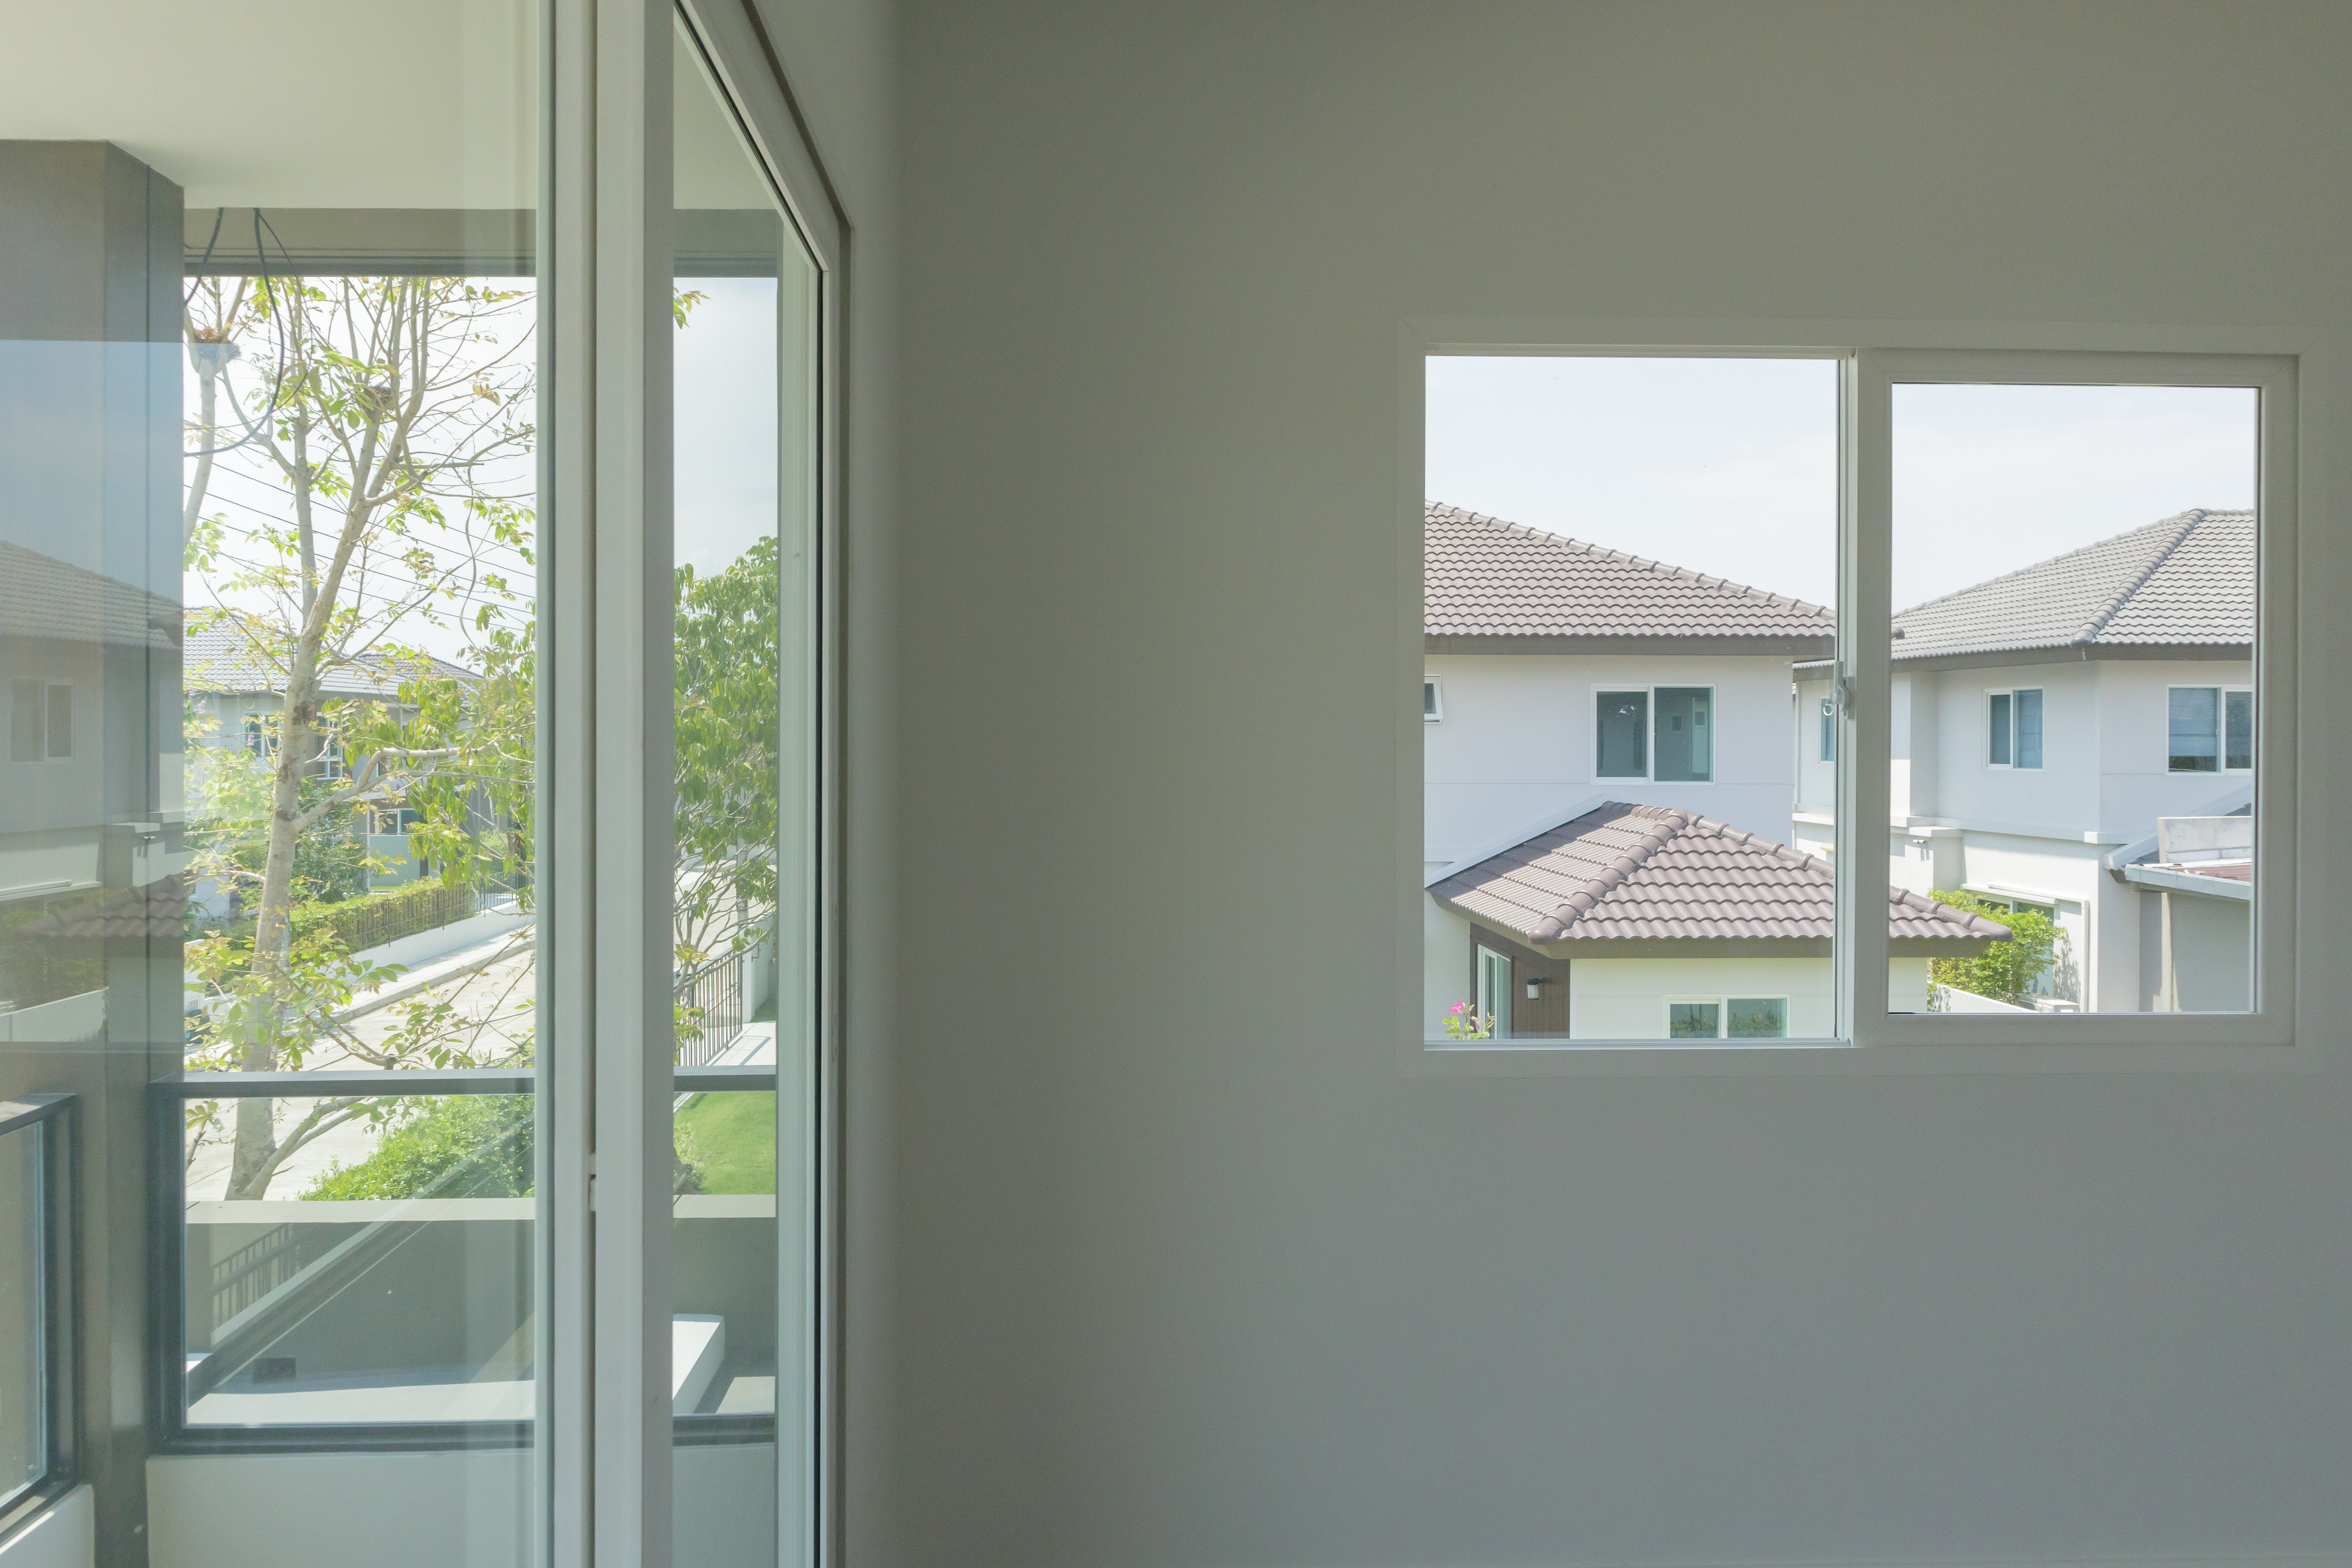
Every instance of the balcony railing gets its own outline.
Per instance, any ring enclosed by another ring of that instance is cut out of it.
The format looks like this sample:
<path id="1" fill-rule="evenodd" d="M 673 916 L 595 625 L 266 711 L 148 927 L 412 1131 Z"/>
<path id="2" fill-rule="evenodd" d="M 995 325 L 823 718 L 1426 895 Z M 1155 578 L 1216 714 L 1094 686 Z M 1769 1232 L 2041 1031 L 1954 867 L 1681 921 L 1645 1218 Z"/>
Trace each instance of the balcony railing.
<path id="1" fill-rule="evenodd" d="M 36 1094 L 0 1102 L 0 1535 L 21 1518 L 71 1486 L 75 1474 L 72 1421 L 74 1370 L 70 1181 L 73 1094 Z"/>
<path id="2" fill-rule="evenodd" d="M 160 1265 L 181 1287 L 155 1292 L 161 1446 L 175 1451 L 299 1451 L 344 1448 L 413 1449 L 529 1445 L 535 1414 L 534 1073 L 523 1070 L 201 1073 L 153 1085 Z M 674 1409 L 679 1443 L 772 1440 L 774 1431 L 776 1207 L 773 1192 L 747 1191 L 739 1173 L 730 1191 L 706 1195 L 688 1186 L 675 1201 Z M 187 1109 L 193 1101 L 367 1102 L 393 1131 L 470 1097 L 502 1097 L 513 1114 L 490 1111 L 463 1122 L 478 1131 L 452 1162 L 389 1198 L 270 1194 L 258 1200 L 188 1200 L 186 1190 Z M 674 1079 L 680 1095 L 773 1094 L 772 1068 L 679 1067 Z"/>

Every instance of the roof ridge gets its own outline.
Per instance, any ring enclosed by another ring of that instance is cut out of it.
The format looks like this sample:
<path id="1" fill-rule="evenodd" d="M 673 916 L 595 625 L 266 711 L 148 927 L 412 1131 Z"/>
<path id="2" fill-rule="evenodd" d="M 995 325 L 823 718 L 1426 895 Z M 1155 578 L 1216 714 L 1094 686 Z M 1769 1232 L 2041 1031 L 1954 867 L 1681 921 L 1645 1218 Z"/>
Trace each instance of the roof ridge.
<path id="1" fill-rule="evenodd" d="M 2170 538 L 2158 548 L 2131 580 L 2118 589 L 2074 638 L 2074 643 L 2091 643 L 2200 524 L 2208 515 L 2202 509 L 2192 509 L 2171 519 L 2159 521 L 2178 522 Z"/>
<path id="2" fill-rule="evenodd" d="M 1645 835 L 1580 887 L 1569 893 L 1532 933 L 1537 942 L 1557 940 L 1569 927 L 1643 866 L 1657 850 L 1687 830 L 1697 816 L 1683 808 L 1645 806 L 1638 803 L 1605 802 L 1585 816 L 1609 813 L 1612 821 L 1638 815 L 1661 825 Z M 1574 910 L 1563 920 L 1564 911 Z"/>
<path id="3" fill-rule="evenodd" d="M 1433 511 L 1452 514 L 1451 519 L 1493 525 L 1505 532 L 1567 546 L 1583 553 L 1704 586 L 1730 590 L 1743 596 L 1773 605 L 1791 606 L 1827 615 L 1832 613 L 1827 606 L 1652 558 L 1646 558 L 1530 525 L 1425 499 L 1424 527 Z"/>

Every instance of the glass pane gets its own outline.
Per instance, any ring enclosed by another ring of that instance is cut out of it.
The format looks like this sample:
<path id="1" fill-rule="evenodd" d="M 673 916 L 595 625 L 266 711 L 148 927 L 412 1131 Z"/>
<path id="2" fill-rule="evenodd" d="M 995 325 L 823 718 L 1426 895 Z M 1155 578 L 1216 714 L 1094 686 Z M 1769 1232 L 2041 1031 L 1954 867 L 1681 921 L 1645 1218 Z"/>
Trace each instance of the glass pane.
<path id="1" fill-rule="evenodd" d="M 811 1561 L 814 1457 L 814 547 L 817 515 L 819 273 L 687 30 L 680 27 L 676 83 L 675 489 L 678 1062 L 775 1074 L 775 1091 L 685 1093 L 675 1104 L 674 1306 L 677 1560 L 709 1566 Z"/>
<path id="2" fill-rule="evenodd" d="M 1656 779 L 1661 782 L 1706 782 L 1712 778 L 1712 728 L 1710 724 L 1711 691 L 1706 688 L 1660 688 L 1655 691 Z"/>
<path id="3" fill-rule="evenodd" d="M 1727 1005 L 1727 1033 L 1730 1038 L 1781 1038 L 1787 1036 L 1787 1002 L 1781 998 L 1733 998 Z"/>
<path id="4" fill-rule="evenodd" d="M 2251 770 L 2253 765 L 2253 694 L 2250 691 L 2231 691 L 2226 696 L 2226 766 L 2232 770 Z"/>
<path id="5" fill-rule="evenodd" d="M 2175 688 L 2169 692 L 2168 767 L 2175 772 L 2217 772 L 2220 762 L 2220 737 L 2218 731 L 2218 692 L 2210 688 Z"/>
<path id="6" fill-rule="evenodd" d="M 47 1127 L 37 1123 L 0 1137 L 0 1510 L 14 1495 L 43 1480 L 48 1468 L 46 1282 L 43 1258 L 43 1141 Z"/>
<path id="7" fill-rule="evenodd" d="M 2015 714 L 2015 750 L 2014 765 L 2020 768 L 2037 769 L 2042 766 L 2042 692 L 2037 689 L 2026 689 L 2014 694 Z"/>
<path id="8" fill-rule="evenodd" d="M 392 1093 L 299 1099 L 190 1100 L 184 1138 L 186 1199 L 183 1321 L 184 1421 L 190 1428 L 447 1424 L 521 1431 L 533 1416 L 533 1110 L 530 1095 L 408 1096 Z M 285 1157 L 267 1198 L 236 1199 L 237 1141 L 248 1105 L 268 1118 Z"/>
<path id="9" fill-rule="evenodd" d="M 1717 1038 L 1720 1034 L 1721 1005 L 1713 1002 L 1675 1002 L 1669 1005 L 1669 1037 L 1673 1038 Z"/>
<path id="10" fill-rule="evenodd" d="M 1839 428 L 1837 363 L 1830 360 L 1433 356 L 1425 364 L 1424 679 L 1444 681 L 1445 722 L 1423 730 L 1423 1027 L 1431 1040 L 1459 1038 L 1465 1016 L 1484 1010 L 1475 946 L 1506 947 L 1517 961 L 1507 1026 L 1512 1039 L 1664 1040 L 1675 997 L 1762 993 L 1788 997 L 1786 1030 L 1809 1038 L 1832 1033 L 1838 713 L 1829 663 L 1834 650 Z M 1722 1035 L 1720 1001 L 1700 1037 Z"/>
<path id="11" fill-rule="evenodd" d="M 1648 696 L 1647 692 L 1601 692 L 1597 697 L 1598 720 L 1596 776 L 1605 778 L 1640 778 L 1647 775 Z"/>
<path id="12" fill-rule="evenodd" d="M 1916 384 L 1894 388 L 1894 595 L 1890 866 L 1895 882 L 1919 900 L 1895 914 L 1892 1008 L 1986 1016 L 2243 1010 L 2252 1002 L 2255 590 L 2257 397 L 2250 389 Z M 1978 721 L 1986 728 L 1985 767 L 1961 738 Z M 2241 733 L 2245 771 L 2224 772 Z"/>
<path id="13" fill-rule="evenodd" d="M 173 1355 L 85 1354 L 76 1387 L 102 1561 L 211 1562 L 267 1552 L 290 1560 L 508 1565 L 536 1561 L 541 1507 L 532 1478 L 536 1194 L 528 1171 L 534 1096 L 426 1098 L 404 1086 L 415 1069 L 535 1069 L 534 771 L 538 549 L 540 26 L 537 0 L 449 0 L 401 27 L 368 7 L 257 0 L 233 19 L 235 66 L 202 65 L 186 8 L 135 0 L 110 12 L 104 47 L 50 52 L 0 110 L 0 230 L 12 237 L 0 317 L 0 637 L 9 743 L 0 832 L 0 1094 L 68 1089 L 98 1163 L 77 1172 L 87 1321 L 149 1323 Z M 520 1137 L 520 1184 L 405 1194 L 415 1173 Z M 291 1454 L 336 1453 L 336 1509 L 266 1510 Z M 171 1100 L 150 1102 L 147 1083 L 184 1077 L 204 1115 L 174 1156 Z M 222 1070 L 286 1075 L 275 1096 L 228 1097 L 200 1086 Z M 362 1539 L 338 1517 L 409 1521 L 397 1543 Z M 153 1258 L 141 1301 L 105 1258 Z M 120 1413 L 145 1409 L 157 1427 L 128 1441 Z M 331 1171 L 373 1195 L 323 1195 Z M 502 1142 L 467 1119 L 498 1113 Z M 373 1427 L 367 1452 L 337 1429 Z"/>

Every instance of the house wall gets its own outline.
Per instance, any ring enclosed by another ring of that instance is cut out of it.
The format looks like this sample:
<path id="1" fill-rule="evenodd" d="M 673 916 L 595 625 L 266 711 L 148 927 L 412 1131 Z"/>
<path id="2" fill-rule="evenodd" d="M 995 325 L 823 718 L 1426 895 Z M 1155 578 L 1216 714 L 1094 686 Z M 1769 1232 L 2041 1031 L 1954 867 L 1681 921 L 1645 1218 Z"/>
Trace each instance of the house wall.
<path id="1" fill-rule="evenodd" d="M 1490 848 L 1585 803 L 1609 799 L 1686 808 L 1786 843 L 1792 789 L 1788 740 L 1789 661 L 1785 657 L 1706 656 L 1431 655 L 1426 672 L 1443 681 L 1444 720 L 1424 725 L 1424 858 L 1448 863 Z M 1595 778 L 1596 690 L 1602 687 L 1711 686 L 1716 690 L 1714 780 L 1705 784 Z"/>
<path id="2" fill-rule="evenodd" d="M 1376 1564 L 2338 1560 L 2351 1549 L 2352 1224 L 2352 967 L 2307 961 L 2301 1013 L 2318 1071 L 1411 1077 L 1399 1058 L 1418 1014 L 1421 802 L 1412 395 L 1396 362 L 1402 321 L 1432 317 L 1939 321 L 2309 325 L 2334 346 L 2304 408 L 2315 469 L 2303 603 L 2352 599 L 2341 496 L 2352 492 L 2351 208 L 2320 172 L 2352 165 L 2352 42 L 2339 5 L 2116 0 L 1640 5 L 913 0 L 905 12 L 904 548 L 898 557 L 898 925 L 876 960 L 901 970 L 893 1113 L 895 1523 L 906 1563 Z M 2308 679 L 2304 821 L 2352 820 L 2352 690 Z M 2352 668 L 2352 616 L 2306 616 L 2301 648 L 2314 669 Z M 2352 843 L 2315 832 L 2300 852 L 2312 888 L 2352 886 Z M 2352 942 L 2343 910 L 2313 900 L 2297 933 L 2315 956 Z"/>
<path id="3" fill-rule="evenodd" d="M 1578 958 L 1572 961 L 1571 1037 L 1580 1039 L 1665 1039 L 1668 999 L 1743 996 L 1789 998 L 1789 1038 L 1828 1037 L 1835 1031 L 1831 960 L 1823 957 L 1645 959 Z"/>
<path id="4" fill-rule="evenodd" d="M 2172 976 L 2174 1011 L 2242 1011 L 2251 1005 L 2251 901 L 2177 892 L 2170 896 Z"/>

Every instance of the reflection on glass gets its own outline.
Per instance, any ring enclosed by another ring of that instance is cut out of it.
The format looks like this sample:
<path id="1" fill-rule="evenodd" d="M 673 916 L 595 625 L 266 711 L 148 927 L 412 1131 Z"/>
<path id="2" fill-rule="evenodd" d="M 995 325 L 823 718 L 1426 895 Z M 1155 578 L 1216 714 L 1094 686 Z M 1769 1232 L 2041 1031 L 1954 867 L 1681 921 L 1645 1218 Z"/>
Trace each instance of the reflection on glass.
<path id="1" fill-rule="evenodd" d="M 1828 665 L 1835 647 L 1838 369 L 1828 360 L 1434 356 L 1426 363 L 1423 684 L 1440 683 L 1444 700 L 1423 723 L 1424 1037 L 1453 1043 L 1820 1037 L 1833 1033 L 1835 728 Z"/>
<path id="2" fill-rule="evenodd" d="M 679 29 L 676 86 L 675 466 L 677 812 L 677 1058 L 682 1068 L 775 1075 L 755 1090 L 688 1091 L 674 1108 L 673 1357 L 677 1378 L 675 1552 L 680 1563 L 761 1564 L 811 1561 L 813 1233 L 810 1219 L 813 985 L 806 965 L 814 894 L 814 553 L 816 490 L 817 271 L 688 31 Z"/>
<path id="3" fill-rule="evenodd" d="M 2248 389 L 1903 384 L 1894 389 L 1895 485 L 1891 878 L 1915 897 L 1968 922 L 1968 929 L 1906 958 L 1900 940 L 1895 1009 L 1986 1016 L 2247 1009 L 2252 995 L 2256 397 Z"/>
<path id="4" fill-rule="evenodd" d="M 529 1423 L 534 1414 L 532 1112 L 528 1095 L 418 1096 L 381 1095 L 187 1101 L 184 1145 L 188 1181 L 184 1255 L 184 1421 L 191 1428 Z M 254 1104 L 278 1130 L 320 1129 L 279 1173 L 278 1195 L 260 1200 L 228 1200 L 238 1108 Z"/>
<path id="5" fill-rule="evenodd" d="M 137 1271 L 81 1269 L 85 1321 L 121 1326 L 146 1313 L 179 1357 L 90 1354 L 76 1389 L 102 1561 L 215 1561 L 265 1552 L 343 1563 L 375 1552 L 341 1516 L 408 1521 L 403 1559 L 482 1565 L 533 1561 L 530 1096 L 424 1097 L 402 1086 L 410 1069 L 532 1064 L 537 365 L 538 5 L 520 0 L 450 0 L 389 31 L 370 9 L 259 1 L 235 18 L 238 74 L 268 85 L 224 111 L 221 72 L 154 58 L 173 38 L 163 7 L 128 11 L 107 48 L 57 55 L 20 84 L 6 111 L 49 141 L 0 140 L 0 228 L 11 236 L 12 275 L 0 306 L 0 1094 L 68 1089 L 103 1163 L 78 1170 L 83 1259 L 154 1257 L 151 1300 L 121 1299 Z M 338 1505 L 253 1511 L 230 1487 L 174 1488 L 173 1449 L 193 1429 L 232 1473 L 256 1448 L 324 1450 L 354 1424 L 404 1455 L 348 1454 L 337 1464 Z M 147 1084 L 226 1071 L 279 1075 L 269 1094 L 197 1093 L 178 1150 Z M 143 1445 L 118 1442 L 122 1411 L 158 1413 Z M 479 1442 L 464 1467 L 415 1456 Z"/>

